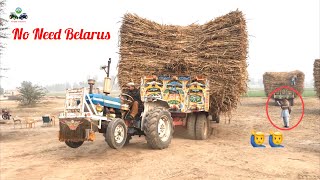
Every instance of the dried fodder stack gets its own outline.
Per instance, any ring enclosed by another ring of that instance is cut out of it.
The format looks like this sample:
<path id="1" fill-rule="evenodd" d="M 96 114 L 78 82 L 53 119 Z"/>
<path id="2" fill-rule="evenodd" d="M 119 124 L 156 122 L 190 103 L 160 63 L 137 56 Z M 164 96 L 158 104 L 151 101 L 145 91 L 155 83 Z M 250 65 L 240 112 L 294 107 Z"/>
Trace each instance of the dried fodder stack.
<path id="1" fill-rule="evenodd" d="M 246 22 L 242 12 L 237 10 L 210 21 L 203 25 L 192 24 L 187 26 L 162 25 L 157 23 L 132 14 L 125 14 L 120 31 L 120 60 L 118 66 L 118 78 L 121 89 L 132 79 L 135 83 L 140 83 L 140 78 L 146 75 L 191 75 L 189 76 L 201 75 L 206 77 L 210 80 L 211 98 L 211 102 L 210 109 L 211 113 L 228 113 L 237 106 L 240 96 L 247 92 L 247 81 L 248 77 L 246 60 L 247 56 L 247 39 Z"/>
<path id="2" fill-rule="evenodd" d="M 304 89 L 304 84 L 305 74 L 302 72 L 298 70 L 294 70 L 296 71 L 286 72 L 265 72 L 263 76 L 263 80 L 264 88 L 266 95 L 267 96 L 273 91 L 278 88 L 282 86 L 288 86 L 293 88 L 299 92 L 301 94 L 303 93 Z M 295 76 L 296 78 L 296 84 L 294 85 L 291 84 L 291 78 Z"/>
<path id="3" fill-rule="evenodd" d="M 314 77 L 314 86 L 318 97 L 320 98 L 320 59 L 316 59 L 314 63 L 313 75 Z"/>

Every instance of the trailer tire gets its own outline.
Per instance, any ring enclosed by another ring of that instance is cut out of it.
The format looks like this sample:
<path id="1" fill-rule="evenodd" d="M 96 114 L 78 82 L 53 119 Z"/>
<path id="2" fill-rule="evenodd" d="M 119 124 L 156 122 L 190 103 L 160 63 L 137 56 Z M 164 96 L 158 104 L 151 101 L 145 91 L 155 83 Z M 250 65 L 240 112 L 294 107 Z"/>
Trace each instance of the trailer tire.
<path id="1" fill-rule="evenodd" d="M 161 107 L 156 107 L 148 112 L 144 123 L 144 132 L 146 136 L 146 140 L 148 145 L 153 149 L 162 149 L 167 148 L 170 144 L 173 137 L 173 121 L 171 115 L 171 114 L 168 110 Z"/>
<path id="2" fill-rule="evenodd" d="M 108 124 L 105 136 L 105 140 L 110 147 L 114 149 L 119 149 L 123 147 L 126 142 L 127 136 L 127 127 L 125 123 L 122 119 L 118 118 L 116 118 L 111 121 Z"/>
<path id="3" fill-rule="evenodd" d="M 65 143 L 68 147 L 73 148 L 77 148 L 81 146 L 84 142 L 85 141 L 80 141 L 76 142 L 72 141 L 65 141 Z"/>
<path id="4" fill-rule="evenodd" d="M 212 116 L 212 120 L 216 122 L 217 123 L 221 122 L 220 121 L 220 115 L 216 114 Z"/>
<path id="5" fill-rule="evenodd" d="M 207 118 L 205 114 L 203 113 L 201 113 L 197 115 L 196 125 L 195 130 L 195 135 L 197 140 L 204 140 L 208 138 L 209 130 L 209 126 Z"/>
<path id="6" fill-rule="evenodd" d="M 196 140 L 196 127 L 195 129 L 196 123 L 197 115 L 193 113 L 192 113 L 190 114 L 189 114 L 187 122 L 187 130 L 189 138 L 194 140 L 195 138 Z"/>
<path id="7" fill-rule="evenodd" d="M 294 98 L 290 99 L 289 100 L 290 106 L 294 106 Z"/>

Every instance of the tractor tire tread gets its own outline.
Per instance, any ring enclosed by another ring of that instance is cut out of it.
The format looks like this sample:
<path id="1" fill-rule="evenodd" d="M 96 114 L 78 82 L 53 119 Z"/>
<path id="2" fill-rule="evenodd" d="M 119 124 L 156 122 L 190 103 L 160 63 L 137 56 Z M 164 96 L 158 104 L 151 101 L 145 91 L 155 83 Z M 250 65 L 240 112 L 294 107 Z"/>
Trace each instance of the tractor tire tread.
<path id="1" fill-rule="evenodd" d="M 153 149 L 163 149 L 168 147 L 171 142 L 173 131 L 173 127 L 172 118 L 169 111 L 163 108 L 159 107 L 157 107 L 148 112 L 146 116 L 146 120 L 144 124 L 144 130 L 146 135 L 145 137 L 149 146 Z M 158 130 L 157 124 L 161 115 L 161 113 L 167 116 L 168 117 L 171 124 L 171 133 L 169 138 L 166 142 L 162 142 L 158 137 L 158 135 L 157 128 Z"/>

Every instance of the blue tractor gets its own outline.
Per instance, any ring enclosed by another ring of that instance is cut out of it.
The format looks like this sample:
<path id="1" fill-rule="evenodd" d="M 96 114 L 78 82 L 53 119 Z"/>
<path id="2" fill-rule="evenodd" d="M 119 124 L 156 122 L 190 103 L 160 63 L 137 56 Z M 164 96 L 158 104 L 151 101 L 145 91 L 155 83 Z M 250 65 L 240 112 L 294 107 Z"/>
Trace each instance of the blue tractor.
<path id="1" fill-rule="evenodd" d="M 98 132 L 103 134 L 107 143 L 111 148 L 118 149 L 129 143 L 132 136 L 137 135 L 146 137 L 147 142 L 152 149 L 163 149 L 168 147 L 171 141 L 173 134 L 173 121 L 169 110 L 169 106 L 167 102 L 155 97 L 149 97 L 143 104 L 143 108 L 139 110 L 138 116 L 133 120 L 124 120 L 126 116 L 130 113 L 131 108 L 134 101 L 130 95 L 126 94 L 121 94 L 120 97 L 112 97 L 108 95 L 111 93 L 111 78 L 109 78 L 109 74 L 111 59 L 109 59 L 107 66 L 103 66 L 102 69 L 106 71 L 107 76 L 104 81 L 103 93 L 100 93 L 98 89 L 94 88 L 95 80 L 91 79 L 88 80 L 89 88 L 67 89 L 64 110 L 59 117 L 59 141 L 67 143 L 65 144 L 72 148 L 78 148 L 86 141 L 95 141 L 95 133 Z"/>

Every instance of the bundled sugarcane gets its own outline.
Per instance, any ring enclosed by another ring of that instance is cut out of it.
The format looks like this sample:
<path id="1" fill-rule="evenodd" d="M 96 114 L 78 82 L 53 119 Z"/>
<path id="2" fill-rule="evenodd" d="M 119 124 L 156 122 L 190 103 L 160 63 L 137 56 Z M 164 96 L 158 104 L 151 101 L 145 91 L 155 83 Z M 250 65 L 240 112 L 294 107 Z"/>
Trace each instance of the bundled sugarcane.
<path id="1" fill-rule="evenodd" d="M 282 86 L 288 86 L 295 89 L 296 90 L 301 94 L 303 93 L 304 89 L 304 80 L 305 76 L 304 73 L 298 70 L 294 71 L 288 72 L 265 72 L 263 76 L 263 80 L 264 88 L 266 96 L 267 96 L 276 89 Z"/>
<path id="2" fill-rule="evenodd" d="M 120 31 L 120 60 L 118 66 L 118 78 L 121 89 L 131 80 L 140 84 L 140 78 L 147 75 L 175 75 L 204 76 L 210 81 L 210 112 L 218 114 L 230 112 L 237 107 L 241 95 L 245 94 L 247 90 L 248 73 L 247 72 L 247 49 L 248 43 L 247 39 L 246 22 L 242 12 L 237 10 L 210 21 L 202 25 L 193 24 L 186 26 L 162 25 L 152 21 L 145 19 L 133 14 L 125 14 L 123 18 L 122 25 Z"/>

